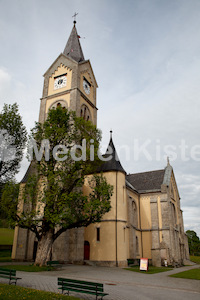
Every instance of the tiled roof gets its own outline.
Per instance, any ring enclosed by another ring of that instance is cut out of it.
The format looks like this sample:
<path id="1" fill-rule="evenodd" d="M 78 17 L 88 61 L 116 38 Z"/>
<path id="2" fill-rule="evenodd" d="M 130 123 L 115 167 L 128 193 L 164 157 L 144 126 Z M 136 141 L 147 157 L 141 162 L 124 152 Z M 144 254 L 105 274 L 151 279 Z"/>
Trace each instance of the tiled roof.
<path id="1" fill-rule="evenodd" d="M 105 155 L 102 156 L 105 158 L 110 158 L 109 160 L 104 162 L 98 169 L 99 172 L 116 171 L 120 171 L 124 173 L 126 173 L 122 166 L 120 162 L 114 145 L 111 136 L 110 140 L 107 151 L 106 151 Z"/>
<path id="2" fill-rule="evenodd" d="M 64 50 L 63 53 L 65 55 L 73 59 L 78 62 L 85 61 L 83 53 L 77 32 L 75 24 L 74 25 Z"/>
<path id="3" fill-rule="evenodd" d="M 137 191 L 130 183 L 127 179 L 125 180 L 126 186 L 127 187 L 131 189 L 132 189 L 132 190 L 137 192 Z"/>
<path id="4" fill-rule="evenodd" d="M 126 176 L 127 181 L 139 192 L 141 192 L 156 191 L 161 190 L 161 186 L 163 182 L 165 171 L 165 169 L 161 170 L 159 170 L 146 172 L 133 174 L 130 174 Z"/>

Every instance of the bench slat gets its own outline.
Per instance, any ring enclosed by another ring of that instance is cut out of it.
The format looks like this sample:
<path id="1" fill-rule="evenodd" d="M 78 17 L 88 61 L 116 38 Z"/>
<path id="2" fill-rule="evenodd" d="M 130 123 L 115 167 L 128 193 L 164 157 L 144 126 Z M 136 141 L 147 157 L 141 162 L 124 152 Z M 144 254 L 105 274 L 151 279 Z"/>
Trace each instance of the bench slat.
<path id="1" fill-rule="evenodd" d="M 103 292 L 103 288 L 99 287 L 84 285 L 82 285 L 69 283 L 68 284 L 64 284 L 62 285 L 66 290 L 69 286 L 69 288 L 76 288 L 80 290 L 84 290 L 93 291 Z"/>
<path id="2" fill-rule="evenodd" d="M 105 296 L 109 294 L 105 293 L 101 293 L 97 292 L 96 294 L 96 292 L 88 291 L 81 290 L 73 288 L 68 288 L 70 289 L 64 289 L 64 290 L 77 292 L 78 293 L 85 293 L 93 295 L 101 296 Z"/>
<path id="3" fill-rule="evenodd" d="M 90 282 L 81 280 L 70 279 L 64 278 L 58 278 L 58 282 L 61 282 L 61 284 L 66 282 L 67 284 L 68 282 L 82 284 L 93 286 L 96 286 L 103 287 L 103 284 L 94 282 Z"/>
<path id="4" fill-rule="evenodd" d="M 104 294 L 103 284 L 94 282 L 91 282 L 79 280 L 64 278 L 60 278 L 59 276 L 58 281 L 58 286 L 62 286 L 57 288 L 62 290 L 62 294 L 65 291 L 73 291 L 79 293 L 84 293 L 94 295 L 96 295 L 96 300 L 98 296 L 103 297 L 109 294 L 105 293 Z"/>
<path id="5" fill-rule="evenodd" d="M 62 266 L 62 264 L 58 261 L 48 261 L 47 264 L 49 266 L 55 265 L 58 266 Z"/>
<path id="6" fill-rule="evenodd" d="M 16 270 L 7 269 L 1 268 L 0 269 L 0 274 L 10 274 L 14 276 L 16 275 Z"/>
<path id="7" fill-rule="evenodd" d="M 10 276 L 5 274 L 6 275 L 3 274 L 1 275 L 0 276 L 2 278 L 6 278 L 10 279 Z"/>
<path id="8" fill-rule="evenodd" d="M 9 284 L 13 284 L 14 283 L 16 285 L 18 279 L 22 279 L 23 278 L 16 277 L 16 270 L 3 268 L 0 268 L 0 277 L 2 278 L 9 279 Z"/>
<path id="9" fill-rule="evenodd" d="M 70 282 L 66 283 L 68 282 L 58 282 L 58 285 L 66 286 L 70 286 L 74 287 L 72 286 L 77 286 L 81 288 L 87 288 L 92 290 L 92 289 L 96 290 L 96 289 L 101 291 L 103 290 L 103 286 L 94 285 L 82 284 L 81 284 L 77 282 L 78 283 Z"/>

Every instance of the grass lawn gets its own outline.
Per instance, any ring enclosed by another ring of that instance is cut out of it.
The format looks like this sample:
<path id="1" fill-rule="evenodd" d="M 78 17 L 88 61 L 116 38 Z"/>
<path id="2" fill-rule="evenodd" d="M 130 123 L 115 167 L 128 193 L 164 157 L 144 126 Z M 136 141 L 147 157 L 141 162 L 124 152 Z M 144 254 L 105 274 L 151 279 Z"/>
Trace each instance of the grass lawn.
<path id="1" fill-rule="evenodd" d="M 139 272 L 145 274 L 153 274 L 163 272 L 172 270 L 172 268 L 166 267 L 159 267 L 149 266 L 149 268 L 147 272 L 145 271 L 140 271 L 139 266 L 132 266 L 134 267 L 126 268 L 125 269 L 130 271 Z"/>
<path id="2" fill-rule="evenodd" d="M 13 229 L 5 228 L 0 228 L 0 245 L 12 245 L 13 243 L 14 231 Z"/>
<path id="3" fill-rule="evenodd" d="M 190 256 L 190 260 L 195 263 L 200 264 L 200 256 Z"/>
<path id="4" fill-rule="evenodd" d="M 54 300 L 58 299 L 73 300 L 80 300 L 80 298 L 66 296 L 59 294 L 42 291 L 26 288 L 25 288 L 18 286 L 11 285 L 5 284 L 0 284 L 0 300 L 5 300 L 9 299 L 18 300 L 26 299 L 35 300 Z"/>
<path id="5" fill-rule="evenodd" d="M 8 265 L 6 266 L 2 266 L 3 268 L 8 269 L 12 269 L 17 271 L 32 272 L 38 272 L 47 271 L 56 270 L 56 268 L 49 266 L 45 266 L 41 267 L 32 265 Z"/>
<path id="6" fill-rule="evenodd" d="M 186 271 L 181 272 L 176 274 L 170 275 L 168 276 L 178 278 L 193 279 L 200 280 L 200 268 L 196 268 L 198 269 L 194 269 Z"/>

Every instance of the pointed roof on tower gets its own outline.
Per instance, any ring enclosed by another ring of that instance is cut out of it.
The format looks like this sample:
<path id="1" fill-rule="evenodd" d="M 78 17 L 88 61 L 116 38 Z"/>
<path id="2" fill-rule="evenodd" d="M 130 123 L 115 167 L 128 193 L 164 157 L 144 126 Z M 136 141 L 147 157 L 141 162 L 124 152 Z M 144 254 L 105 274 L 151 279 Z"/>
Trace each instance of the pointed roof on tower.
<path id="1" fill-rule="evenodd" d="M 110 131 L 110 140 L 106 153 L 102 156 L 105 158 L 110 158 L 101 165 L 99 170 L 100 172 L 113 171 L 119 171 L 125 173 L 126 173 L 121 164 L 116 151 L 112 138 L 112 131 Z"/>
<path id="2" fill-rule="evenodd" d="M 76 25 L 75 27 L 76 21 L 74 21 L 74 25 L 73 27 L 70 35 L 64 50 L 63 53 L 65 55 L 73 59 L 78 62 L 85 61 L 83 53 L 79 39 L 81 37 L 77 34 Z"/>

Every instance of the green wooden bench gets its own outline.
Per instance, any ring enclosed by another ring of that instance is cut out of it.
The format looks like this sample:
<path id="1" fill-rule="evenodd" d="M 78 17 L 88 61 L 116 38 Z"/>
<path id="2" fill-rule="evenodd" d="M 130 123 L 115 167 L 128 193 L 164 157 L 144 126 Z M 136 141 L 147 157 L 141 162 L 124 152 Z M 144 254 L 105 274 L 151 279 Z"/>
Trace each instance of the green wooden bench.
<path id="1" fill-rule="evenodd" d="M 23 278 L 16 277 L 16 270 L 7 269 L 3 268 L 0 268 L 0 277 L 3 278 L 9 279 L 9 284 L 14 284 L 16 285 L 18 279 L 22 279 Z"/>
<path id="2" fill-rule="evenodd" d="M 47 264 L 49 266 L 56 267 L 60 267 L 63 265 L 58 262 L 60 261 L 48 261 Z"/>
<path id="3" fill-rule="evenodd" d="M 72 291 L 80 293 L 84 293 L 94 295 L 96 295 L 96 300 L 97 300 L 99 296 L 101 300 L 105 296 L 109 294 L 105 293 L 104 294 L 104 289 L 103 284 L 94 282 L 83 281 L 71 279 L 63 278 L 58 278 L 58 286 L 61 286 L 57 289 L 61 289 L 63 294 L 65 292 L 63 291 L 68 291 L 67 295 L 68 294 L 69 295 L 69 291 Z"/>

